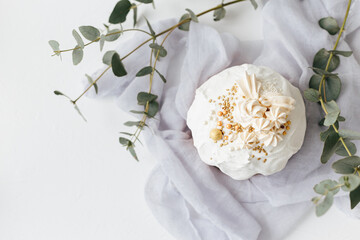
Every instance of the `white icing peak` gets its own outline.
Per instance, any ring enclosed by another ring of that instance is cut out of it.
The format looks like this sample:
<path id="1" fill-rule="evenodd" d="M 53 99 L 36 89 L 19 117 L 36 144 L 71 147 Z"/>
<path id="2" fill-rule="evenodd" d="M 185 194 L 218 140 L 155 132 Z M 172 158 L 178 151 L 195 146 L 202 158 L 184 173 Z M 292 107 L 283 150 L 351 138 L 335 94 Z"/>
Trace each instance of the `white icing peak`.
<path id="1" fill-rule="evenodd" d="M 287 123 L 287 116 L 294 108 L 295 100 L 291 97 L 279 95 L 273 95 L 267 96 L 266 94 L 262 95 L 260 94 L 261 84 L 256 78 L 255 74 L 249 75 L 245 70 L 245 75 L 243 79 L 237 81 L 239 98 L 237 105 L 233 112 L 234 119 L 244 128 L 243 131 L 247 132 L 255 130 L 256 136 L 255 142 L 259 141 L 262 145 L 277 147 L 278 142 L 282 140 L 281 134 L 286 134 L 285 131 L 278 132 L 282 128 L 286 128 L 285 124 Z M 242 146 L 248 146 L 245 142 Z"/>

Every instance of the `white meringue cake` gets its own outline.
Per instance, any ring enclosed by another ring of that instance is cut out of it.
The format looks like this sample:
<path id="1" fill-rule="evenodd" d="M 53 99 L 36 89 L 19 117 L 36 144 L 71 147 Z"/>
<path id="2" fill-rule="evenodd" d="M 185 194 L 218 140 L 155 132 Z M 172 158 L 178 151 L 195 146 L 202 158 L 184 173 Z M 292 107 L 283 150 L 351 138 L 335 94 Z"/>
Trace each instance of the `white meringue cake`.
<path id="1" fill-rule="evenodd" d="M 291 156 L 299 150 L 303 143 L 306 127 L 305 107 L 300 91 L 281 75 L 270 68 L 248 64 L 229 68 L 213 76 L 196 90 L 195 98 L 188 112 L 187 123 L 192 132 L 193 140 L 202 161 L 209 165 L 216 166 L 223 172 L 233 178 L 239 180 L 247 179 L 256 174 L 270 175 L 283 169 Z"/>

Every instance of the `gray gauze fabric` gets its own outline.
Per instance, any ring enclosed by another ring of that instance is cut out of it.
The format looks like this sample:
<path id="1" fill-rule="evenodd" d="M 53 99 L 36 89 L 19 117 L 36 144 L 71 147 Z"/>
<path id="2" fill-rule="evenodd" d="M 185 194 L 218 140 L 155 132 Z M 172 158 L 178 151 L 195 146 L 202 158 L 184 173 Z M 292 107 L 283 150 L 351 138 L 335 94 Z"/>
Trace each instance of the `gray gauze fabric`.
<path id="1" fill-rule="evenodd" d="M 191 23 L 190 32 L 175 30 L 164 44 L 169 54 L 158 63 L 157 68 L 168 80 L 165 85 L 155 73 L 153 92 L 158 95 L 161 108 L 155 119 L 151 119 L 146 123 L 150 126 L 143 131 L 144 141 L 149 153 L 157 160 L 157 165 L 151 174 L 145 189 L 146 200 L 156 218 L 175 238 L 184 240 L 235 239 L 251 240 L 256 239 L 280 239 L 313 207 L 310 200 L 314 195 L 313 186 L 321 180 L 339 177 L 331 171 L 330 163 L 323 165 L 319 161 L 323 144 L 319 138 L 320 131 L 324 130 L 317 124 L 323 116 L 318 104 L 306 102 L 307 128 L 305 140 L 301 150 L 291 158 L 285 169 L 280 172 L 270 176 L 257 175 L 245 181 L 236 181 L 227 176 L 214 167 L 208 166 L 201 161 L 193 143 L 191 133 L 186 124 L 187 112 L 194 98 L 195 90 L 210 77 L 229 67 L 246 63 L 267 66 L 280 73 L 302 91 L 307 88 L 312 72 L 308 67 L 312 65 L 314 55 L 321 48 L 332 48 L 336 39 L 318 26 L 318 20 L 323 17 L 333 16 L 341 23 L 345 12 L 347 1 L 339 0 L 296 1 L 284 0 L 273 0 L 266 3 L 262 11 L 263 17 L 264 41 L 242 42 L 229 33 L 219 33 L 211 27 L 198 23 Z M 341 58 L 341 64 L 337 71 L 343 82 L 341 95 L 338 102 L 347 121 L 341 124 L 342 128 L 360 129 L 358 122 L 360 111 L 355 101 L 359 100 L 360 52 L 360 1 L 353 1 L 346 29 L 338 46 L 338 50 L 351 50 L 355 53 L 349 58 Z M 126 111 L 143 109 L 136 102 L 137 92 L 148 91 L 149 77 L 135 78 L 135 74 L 143 67 L 149 65 L 150 52 L 148 47 L 144 46 L 124 61 L 128 75 L 122 78 L 115 77 L 109 70 L 99 82 L 99 96 L 114 96 L 120 108 Z M 123 56 L 149 37 L 141 33 L 123 36 L 117 51 Z M 153 28 L 158 32 L 176 24 L 177 20 L 172 19 L 158 22 Z M 342 200 L 342 208 L 349 209 L 349 200 Z M 98 76 L 102 69 L 93 75 Z M 137 119 L 141 115 L 134 115 Z"/>

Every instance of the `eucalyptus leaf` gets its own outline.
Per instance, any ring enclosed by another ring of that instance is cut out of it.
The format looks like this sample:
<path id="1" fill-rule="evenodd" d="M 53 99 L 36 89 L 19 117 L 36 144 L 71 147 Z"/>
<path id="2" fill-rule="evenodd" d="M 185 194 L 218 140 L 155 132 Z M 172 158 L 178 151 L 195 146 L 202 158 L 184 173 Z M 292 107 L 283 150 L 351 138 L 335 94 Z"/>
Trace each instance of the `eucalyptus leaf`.
<path id="1" fill-rule="evenodd" d="M 332 156 L 335 152 L 338 146 L 339 140 L 339 135 L 335 132 L 329 134 L 325 141 L 322 154 L 321 157 L 321 162 L 324 164 L 328 162 L 328 161 Z"/>
<path id="2" fill-rule="evenodd" d="M 329 126 L 335 123 L 336 122 L 339 115 L 339 112 L 328 112 L 330 113 L 326 114 L 324 124 L 325 126 Z"/>
<path id="3" fill-rule="evenodd" d="M 145 18 L 147 25 L 152 36 L 155 36 L 156 34 L 152 27 L 147 18 Z"/>
<path id="4" fill-rule="evenodd" d="M 316 205 L 316 216 L 320 217 L 321 216 L 323 215 L 329 210 L 333 203 L 333 195 L 332 193 L 328 193 L 325 197 L 324 201 Z"/>
<path id="5" fill-rule="evenodd" d="M 149 101 L 149 109 L 148 107 L 147 115 L 150 117 L 154 117 L 157 113 L 159 109 L 159 103 L 155 101 L 151 101 L 150 103 Z"/>
<path id="6" fill-rule="evenodd" d="M 357 151 L 356 145 L 353 143 L 349 141 L 351 140 L 345 139 L 344 141 L 347 147 L 351 154 L 351 155 L 355 155 Z M 341 156 L 349 156 L 349 155 L 343 144 L 342 144 L 337 147 L 339 148 L 337 148 L 335 153 Z"/>
<path id="7" fill-rule="evenodd" d="M 105 40 L 105 35 L 101 35 L 100 38 L 99 44 L 100 48 L 100 51 L 102 51 L 104 46 Z"/>
<path id="8" fill-rule="evenodd" d="M 185 22 L 178 27 L 178 29 L 185 31 L 189 31 L 190 25 L 190 21 L 187 21 Z M 187 14 L 183 14 L 180 19 L 179 22 L 179 23 L 187 19 L 190 19 L 190 14 L 186 13 Z"/>
<path id="9" fill-rule="evenodd" d="M 317 74 L 321 75 L 325 75 L 326 77 L 329 76 L 337 76 L 338 74 L 336 73 L 332 73 L 328 71 L 326 71 L 322 69 L 314 67 L 311 67 L 312 70 Z"/>
<path id="10" fill-rule="evenodd" d="M 112 56 L 111 64 L 114 75 L 120 77 L 127 75 L 127 73 L 122 62 L 118 53 L 114 53 Z"/>
<path id="11" fill-rule="evenodd" d="M 71 98 L 66 95 L 63 93 L 57 90 L 56 91 L 55 89 L 54 94 L 59 96 L 63 96 L 67 98 L 71 101 Z"/>
<path id="12" fill-rule="evenodd" d="M 218 9 L 217 9 L 214 11 L 213 18 L 214 16 L 213 20 L 215 21 L 219 21 L 225 17 L 226 13 L 225 7 L 224 9 L 223 7 Z"/>
<path id="13" fill-rule="evenodd" d="M 128 149 L 130 153 L 137 162 L 138 160 L 138 158 L 134 148 L 134 146 L 129 146 Z"/>
<path id="14" fill-rule="evenodd" d="M 130 0 L 120 0 L 115 6 L 109 18 L 109 22 L 113 24 L 115 24 L 122 23 L 126 21 L 126 18 L 130 10 L 132 5 L 131 4 L 129 1 Z"/>
<path id="15" fill-rule="evenodd" d="M 60 51 L 59 46 L 60 46 L 59 43 L 55 40 L 51 40 L 48 42 L 51 47 L 52 48 L 54 52 Z M 57 54 L 59 54 L 58 52 Z"/>
<path id="16" fill-rule="evenodd" d="M 304 95 L 305 99 L 309 100 L 307 101 L 315 102 L 319 102 L 320 96 L 319 91 L 315 90 L 316 89 L 309 88 L 304 91 Z"/>
<path id="17" fill-rule="evenodd" d="M 340 122 L 342 122 L 346 120 L 344 117 L 339 115 L 338 120 Z"/>
<path id="18" fill-rule="evenodd" d="M 332 126 L 328 126 L 330 127 L 325 131 L 320 133 L 320 137 L 321 141 L 325 141 L 326 139 L 330 134 L 335 132 L 334 128 Z M 337 129 L 339 127 L 339 123 L 337 122 L 334 123 L 334 124 Z"/>
<path id="19" fill-rule="evenodd" d="M 258 8 L 258 5 L 256 1 L 254 0 L 250 0 L 251 3 L 255 10 Z"/>
<path id="20" fill-rule="evenodd" d="M 325 195 L 329 192 L 333 192 L 333 194 L 336 194 L 339 190 L 340 189 L 335 187 L 338 185 L 338 182 L 337 182 L 333 180 L 327 179 L 328 180 L 324 180 L 314 186 L 314 191 L 319 194 L 324 195 Z"/>
<path id="21" fill-rule="evenodd" d="M 198 22 L 198 19 L 195 13 L 191 10 L 187 8 L 185 9 L 189 14 L 190 16 L 192 21 L 197 22 Z"/>
<path id="22" fill-rule="evenodd" d="M 355 190 L 360 184 L 360 177 L 356 175 L 345 175 L 340 177 L 339 182 L 341 184 L 345 184 L 340 188 L 344 191 L 348 191 L 349 192 Z"/>
<path id="23" fill-rule="evenodd" d="M 332 164 L 332 167 L 336 173 L 345 174 L 353 174 L 355 171 L 360 165 L 360 158 L 357 156 L 351 156 L 337 161 Z"/>
<path id="24" fill-rule="evenodd" d="M 137 96 L 137 100 L 139 105 L 144 105 L 148 102 L 150 102 L 156 100 L 158 96 L 150 93 L 144 92 L 139 92 Z"/>
<path id="25" fill-rule="evenodd" d="M 331 101 L 326 103 L 325 102 L 325 107 L 328 113 L 326 114 L 324 124 L 325 126 L 329 126 L 335 123 L 336 122 L 338 117 L 340 113 L 340 109 L 339 108 L 334 100 Z"/>
<path id="26" fill-rule="evenodd" d="M 76 104 L 74 104 L 74 108 L 77 112 L 82 118 L 86 123 L 87 121 L 83 114 L 82 114 L 80 110 Z"/>
<path id="27" fill-rule="evenodd" d="M 78 46 L 80 46 L 82 50 L 84 47 L 84 43 L 79 33 L 74 29 L 72 32 L 72 34 L 76 41 Z"/>
<path id="28" fill-rule="evenodd" d="M 96 83 L 95 84 L 93 80 L 89 75 L 85 74 L 85 75 L 87 78 L 89 83 L 92 84 L 93 84 L 94 89 L 96 94 L 98 94 L 98 87 Z"/>
<path id="29" fill-rule="evenodd" d="M 353 210 L 360 201 L 360 186 L 358 187 L 354 190 L 350 192 L 351 210 L 352 208 Z"/>
<path id="30" fill-rule="evenodd" d="M 136 4 L 132 4 L 133 14 L 133 27 L 135 27 L 137 23 L 137 5 Z"/>
<path id="31" fill-rule="evenodd" d="M 134 0 L 145 4 L 148 4 L 153 2 L 153 0 Z"/>
<path id="32" fill-rule="evenodd" d="M 339 135 L 344 138 L 346 139 L 353 140 L 360 140 L 360 132 L 355 131 L 346 129 L 340 129 L 339 131 Z"/>
<path id="33" fill-rule="evenodd" d="M 146 112 L 144 111 L 142 111 L 130 110 L 131 113 L 138 114 L 146 114 Z"/>
<path id="34" fill-rule="evenodd" d="M 164 83 L 166 83 L 166 79 L 156 68 L 155 70 Z"/>
<path id="35" fill-rule="evenodd" d="M 105 37 L 105 40 L 111 42 L 116 40 L 120 37 L 121 33 L 120 35 L 121 30 L 119 29 L 113 29 L 109 31 L 108 31 Z"/>
<path id="36" fill-rule="evenodd" d="M 167 55 L 167 51 L 166 50 L 163 46 L 159 45 L 156 43 L 152 43 L 148 46 L 151 46 L 149 47 L 155 50 L 154 53 L 155 57 L 158 53 L 160 57 L 165 57 Z"/>
<path id="37" fill-rule="evenodd" d="M 349 57 L 351 56 L 353 52 L 351 51 L 345 51 L 333 50 L 328 51 L 331 52 L 337 55 L 340 55 L 345 57 Z"/>
<path id="38" fill-rule="evenodd" d="M 325 77 L 325 82 L 324 80 L 325 88 L 326 100 L 328 101 L 335 100 L 339 97 L 341 89 L 341 81 L 339 77 L 337 76 L 327 76 L 329 77 Z M 313 89 L 318 90 L 322 76 L 318 75 L 319 74 L 314 74 L 310 79 L 309 83 L 309 87 Z M 324 93 L 322 89 L 321 93 L 324 100 L 325 98 Z"/>
<path id="39" fill-rule="evenodd" d="M 340 29 L 340 28 L 336 20 L 332 17 L 327 17 L 325 18 L 321 18 L 319 21 L 319 23 L 320 27 L 324 29 L 330 33 L 328 34 L 334 35 L 338 33 Z"/>
<path id="40" fill-rule="evenodd" d="M 131 142 L 129 139 L 122 137 L 120 137 L 119 140 L 120 144 L 122 144 L 124 146 L 128 146 L 132 143 Z"/>
<path id="41" fill-rule="evenodd" d="M 153 71 L 153 67 L 151 66 L 147 66 L 143 68 L 136 74 L 136 77 L 141 77 L 152 73 Z"/>
<path id="42" fill-rule="evenodd" d="M 130 126 L 136 126 L 141 128 L 143 127 L 139 125 L 142 124 L 144 125 L 142 126 L 146 126 L 146 124 L 144 124 L 140 121 L 128 121 L 123 124 L 126 126 L 132 127 Z"/>
<path id="43" fill-rule="evenodd" d="M 83 57 L 83 50 L 78 46 L 76 46 L 72 52 L 72 56 L 73 64 L 76 65 L 80 63 L 82 61 Z"/>
<path id="44" fill-rule="evenodd" d="M 80 32 L 83 36 L 85 38 L 88 40 L 92 41 L 96 41 L 99 37 L 100 35 L 100 31 L 96 28 L 92 26 L 80 26 L 79 28 Z"/>
<path id="45" fill-rule="evenodd" d="M 329 58 L 331 54 L 330 53 L 330 52 L 323 48 L 316 53 L 316 54 L 313 61 L 313 67 L 316 68 L 321 68 L 319 69 L 325 70 Z M 333 56 L 330 61 L 329 67 L 328 67 L 327 71 L 330 72 L 334 71 L 339 65 L 340 64 L 340 60 L 338 56 L 334 55 Z"/>
<path id="46" fill-rule="evenodd" d="M 112 56 L 117 52 L 112 50 L 111 51 L 107 51 L 104 55 L 102 60 L 104 64 L 109 65 L 111 64 Z"/>

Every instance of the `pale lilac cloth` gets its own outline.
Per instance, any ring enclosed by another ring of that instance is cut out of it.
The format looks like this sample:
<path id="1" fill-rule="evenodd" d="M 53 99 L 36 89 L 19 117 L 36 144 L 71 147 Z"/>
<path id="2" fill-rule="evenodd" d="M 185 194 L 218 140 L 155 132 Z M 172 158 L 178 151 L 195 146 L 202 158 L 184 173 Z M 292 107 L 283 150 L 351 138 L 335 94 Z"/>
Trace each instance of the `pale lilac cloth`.
<path id="1" fill-rule="evenodd" d="M 331 164 L 323 165 L 319 161 L 323 144 L 319 138 L 320 128 L 317 123 L 322 117 L 319 105 L 305 101 L 307 114 L 307 128 L 305 141 L 301 150 L 292 157 L 284 170 L 268 177 L 257 175 L 246 181 L 237 181 L 232 179 L 213 167 L 208 166 L 201 161 L 193 143 L 191 133 L 186 124 L 187 112 L 194 98 L 195 90 L 211 76 L 229 67 L 245 63 L 268 66 L 281 74 L 302 91 L 307 88 L 312 72 L 308 67 L 312 65 L 313 56 L 322 47 L 331 48 L 336 40 L 325 31 L 320 29 L 317 22 L 321 18 L 331 15 L 341 22 L 345 11 L 347 1 L 341 0 L 293 1 L 287 0 L 273 0 L 266 3 L 262 11 L 264 22 L 264 40 L 255 42 L 241 42 L 229 33 L 219 33 L 214 29 L 200 23 L 191 23 L 190 33 L 177 30 L 164 43 L 169 55 L 160 61 L 157 67 L 160 72 L 165 75 L 168 83 L 164 84 L 156 74 L 154 79 L 153 92 L 158 95 L 161 109 L 159 114 L 148 122 L 149 127 L 142 133 L 148 150 L 158 162 L 150 176 L 145 189 L 146 200 L 156 218 L 175 238 L 183 240 L 229 240 L 282 239 L 313 206 L 310 200 L 315 194 L 312 188 L 319 181 L 329 178 L 339 178 L 330 168 Z M 348 58 L 341 58 L 341 64 L 337 71 L 343 80 L 342 92 L 338 102 L 347 121 L 341 127 L 351 126 L 353 130 L 359 130 L 360 109 L 355 102 L 359 102 L 360 83 L 359 79 L 360 73 L 360 2 L 355 0 L 351 9 L 345 33 L 339 44 L 339 50 L 354 50 L 354 55 Z M 148 64 L 149 49 L 146 45 L 123 62 L 129 74 L 122 78 L 114 77 L 111 72 L 107 73 L 99 83 L 99 96 L 114 96 L 120 108 L 126 111 L 143 109 L 135 103 L 138 91 L 148 91 L 148 77 L 134 78 L 136 72 Z M 118 52 L 123 56 L 148 37 L 138 33 L 120 41 Z M 154 28 L 158 32 L 176 23 L 176 19 L 160 21 Z M 344 210 L 349 208 L 349 199 L 342 200 Z"/>

